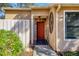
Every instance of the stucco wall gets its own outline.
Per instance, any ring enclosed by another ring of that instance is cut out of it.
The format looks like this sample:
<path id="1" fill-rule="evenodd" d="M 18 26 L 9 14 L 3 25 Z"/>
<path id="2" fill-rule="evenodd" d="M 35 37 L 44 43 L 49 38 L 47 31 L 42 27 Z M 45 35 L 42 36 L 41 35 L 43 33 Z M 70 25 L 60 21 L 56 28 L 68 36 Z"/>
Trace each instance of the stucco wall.
<path id="1" fill-rule="evenodd" d="M 58 37 L 57 41 L 58 39 L 57 44 L 58 51 L 73 51 L 78 50 L 79 52 L 79 40 L 78 39 L 76 40 L 65 40 L 64 37 L 64 29 L 65 31 L 64 26 L 64 11 L 67 10 L 79 10 L 79 6 L 74 6 L 76 7 L 72 6 L 68 6 L 64 7 L 61 7 L 61 8 L 58 14 L 58 25 L 57 23 L 58 27 Z"/>
<path id="2" fill-rule="evenodd" d="M 5 10 L 5 19 L 30 19 L 31 17 L 31 11 L 29 10 Z"/>
<path id="3" fill-rule="evenodd" d="M 56 50 L 56 17 L 55 19 L 56 15 L 56 10 L 53 6 L 50 10 L 49 15 L 51 11 L 53 14 L 54 19 L 52 20 L 54 20 L 53 24 L 54 22 L 53 27 L 53 32 L 51 34 L 49 30 L 49 38 L 48 40 L 51 47 L 55 50 Z M 49 26 L 49 21 L 48 24 Z M 49 27 L 47 28 L 49 29 Z"/>
<path id="4" fill-rule="evenodd" d="M 50 9 L 33 9 L 32 11 L 32 15 L 35 16 L 48 16 L 49 10 Z"/>
<path id="5" fill-rule="evenodd" d="M 45 21 L 45 39 L 48 40 L 49 38 L 49 34 L 48 36 L 49 31 L 49 27 L 48 22 L 49 18 L 48 20 L 48 15 Z"/>

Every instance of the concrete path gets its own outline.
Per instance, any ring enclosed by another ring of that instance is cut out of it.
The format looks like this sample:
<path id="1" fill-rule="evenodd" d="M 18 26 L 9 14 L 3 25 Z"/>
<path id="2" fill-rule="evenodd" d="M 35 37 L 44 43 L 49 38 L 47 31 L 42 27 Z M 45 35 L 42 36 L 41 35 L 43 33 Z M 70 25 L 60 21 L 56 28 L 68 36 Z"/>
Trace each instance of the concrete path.
<path id="1" fill-rule="evenodd" d="M 56 52 L 51 49 L 48 45 L 36 45 L 33 53 L 33 56 L 57 56 Z"/>

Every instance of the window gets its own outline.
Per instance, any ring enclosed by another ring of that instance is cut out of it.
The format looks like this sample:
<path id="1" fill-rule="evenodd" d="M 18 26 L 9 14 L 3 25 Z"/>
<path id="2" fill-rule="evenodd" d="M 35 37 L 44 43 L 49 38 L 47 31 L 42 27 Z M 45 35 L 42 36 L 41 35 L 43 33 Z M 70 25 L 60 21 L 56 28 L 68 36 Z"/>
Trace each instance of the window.
<path id="1" fill-rule="evenodd" d="M 79 12 L 65 12 L 65 39 L 79 39 Z"/>

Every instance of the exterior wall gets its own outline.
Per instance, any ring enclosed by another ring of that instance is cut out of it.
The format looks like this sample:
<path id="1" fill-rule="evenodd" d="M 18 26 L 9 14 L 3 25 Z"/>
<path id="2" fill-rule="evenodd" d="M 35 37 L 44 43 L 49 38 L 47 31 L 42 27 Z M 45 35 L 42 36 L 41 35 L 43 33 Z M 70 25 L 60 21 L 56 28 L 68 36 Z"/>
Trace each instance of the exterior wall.
<path id="1" fill-rule="evenodd" d="M 50 10 L 49 15 L 51 11 L 53 14 L 54 19 L 52 20 L 54 20 L 53 24 L 54 22 L 53 27 L 53 32 L 51 34 L 49 30 L 49 40 L 48 40 L 51 47 L 55 50 L 56 50 L 56 17 L 55 19 L 56 15 L 56 8 L 52 7 Z M 49 29 L 49 21 L 48 23 L 48 31 Z"/>
<path id="2" fill-rule="evenodd" d="M 48 16 L 49 10 L 50 9 L 33 9 L 32 11 L 32 15 L 35 16 Z"/>
<path id="3" fill-rule="evenodd" d="M 30 19 L 31 17 L 31 11 L 25 10 L 5 10 L 5 16 L 6 14 L 5 19 Z"/>
<path id="4" fill-rule="evenodd" d="M 48 24 L 48 20 L 49 20 L 47 16 L 45 23 L 45 39 L 48 40 L 49 38 L 49 34 L 48 36 L 49 31 L 48 27 L 49 29 L 48 25 L 49 26 Z"/>
<path id="5" fill-rule="evenodd" d="M 33 38 L 35 40 L 37 37 L 36 31 L 37 32 L 36 26 L 37 28 L 36 21 L 34 18 L 34 17 L 41 16 L 48 16 L 49 12 L 49 9 L 33 9 L 31 13 L 33 20 L 34 23 L 33 26 L 34 24 L 33 29 L 34 31 L 31 32 L 34 34 L 32 40 Z M 46 30 L 46 26 L 47 24 L 45 22 L 45 30 Z M 46 40 L 47 38 L 45 33 L 45 35 Z M 47 18 L 46 20 L 48 20 Z M 46 33 L 46 31 L 44 32 Z"/>
<path id="6" fill-rule="evenodd" d="M 64 29 L 65 31 L 64 26 L 64 11 L 67 10 L 79 10 L 79 6 L 64 6 L 66 7 L 61 7 L 61 8 L 58 14 L 58 25 L 57 23 L 58 27 L 58 37 L 57 41 L 58 39 L 57 44 L 58 51 L 77 51 L 75 50 L 79 51 L 79 40 L 78 39 L 76 40 L 65 40 L 64 37 Z"/>

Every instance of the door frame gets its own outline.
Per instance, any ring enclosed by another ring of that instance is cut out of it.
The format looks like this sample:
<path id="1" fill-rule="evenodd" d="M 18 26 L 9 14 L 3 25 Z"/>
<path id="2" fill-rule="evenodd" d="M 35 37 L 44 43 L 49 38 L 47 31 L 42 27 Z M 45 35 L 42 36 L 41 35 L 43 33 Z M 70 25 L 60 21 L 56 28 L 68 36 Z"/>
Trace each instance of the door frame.
<path id="1" fill-rule="evenodd" d="M 36 22 L 37 22 L 34 17 L 37 16 L 44 16 L 48 17 L 48 14 L 40 14 L 42 15 L 35 14 L 31 14 L 31 18 L 33 21 L 33 26 L 32 24 L 33 28 L 33 38 L 31 38 L 31 42 L 34 43 L 35 43 L 34 40 L 37 40 L 37 27 Z M 31 46 L 36 46 L 34 44 Z M 47 21 L 47 18 L 46 19 Z M 44 33 L 45 35 L 45 32 Z"/>

